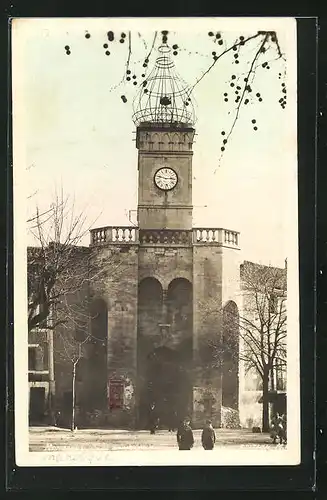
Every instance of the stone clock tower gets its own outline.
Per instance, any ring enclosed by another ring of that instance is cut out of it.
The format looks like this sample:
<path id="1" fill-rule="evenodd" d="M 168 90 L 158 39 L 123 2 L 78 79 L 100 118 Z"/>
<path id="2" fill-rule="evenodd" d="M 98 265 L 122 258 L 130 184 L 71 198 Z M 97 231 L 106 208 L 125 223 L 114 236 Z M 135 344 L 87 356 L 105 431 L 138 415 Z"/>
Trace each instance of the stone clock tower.
<path id="1" fill-rule="evenodd" d="M 184 125 L 172 128 L 170 124 L 146 124 L 138 126 L 136 145 L 139 151 L 138 158 L 139 183 L 138 190 L 138 221 L 140 229 L 191 229 L 192 225 L 192 146 L 195 129 Z"/>
<path id="2" fill-rule="evenodd" d="M 104 338 L 104 352 L 107 392 L 103 402 L 105 418 L 108 425 L 147 428 L 154 410 L 164 428 L 176 427 L 177 422 L 187 415 L 191 418 L 194 426 L 202 426 L 206 418 L 211 418 L 215 426 L 221 425 L 223 408 L 227 407 L 237 414 L 239 401 L 238 363 L 237 356 L 226 356 L 218 365 L 212 350 L 213 341 L 218 345 L 224 334 L 223 307 L 239 307 L 239 266 L 238 262 L 239 232 L 218 228 L 194 228 L 192 222 L 192 168 L 195 115 L 191 90 L 176 72 L 169 47 L 165 44 L 159 47 L 159 53 L 152 71 L 145 79 L 138 94 L 135 98 L 133 120 L 136 127 L 136 146 L 138 150 L 138 186 L 137 227 L 107 227 L 91 230 L 91 252 L 95 261 L 110 266 L 114 262 L 113 271 L 108 273 L 106 282 L 93 283 L 93 294 L 98 317 L 104 318 L 94 326 L 96 338 Z M 97 386 L 93 379 L 89 386 L 93 396 Z"/>

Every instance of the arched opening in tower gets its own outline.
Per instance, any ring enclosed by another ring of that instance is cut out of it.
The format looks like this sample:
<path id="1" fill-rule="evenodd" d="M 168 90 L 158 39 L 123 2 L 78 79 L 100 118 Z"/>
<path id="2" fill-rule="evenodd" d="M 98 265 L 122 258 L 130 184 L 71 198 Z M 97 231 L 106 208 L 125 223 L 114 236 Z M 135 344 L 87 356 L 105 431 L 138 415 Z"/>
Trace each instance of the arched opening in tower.
<path id="1" fill-rule="evenodd" d="M 176 343 L 181 342 L 187 338 L 192 338 L 193 330 L 193 311 L 192 284 L 187 279 L 181 278 L 175 278 L 169 285 L 167 295 L 168 324 L 170 325 L 170 330 L 175 342 Z"/>
<path id="2" fill-rule="evenodd" d="M 148 355 L 146 361 L 146 382 L 144 396 L 144 410 L 143 417 L 146 428 L 150 425 L 153 418 L 158 419 L 160 428 L 171 429 L 176 429 L 179 423 L 186 415 L 190 415 L 192 409 L 190 396 L 192 395 L 192 388 L 189 373 L 184 358 L 186 353 L 179 350 L 173 349 L 166 346 L 161 346 L 152 350 Z M 190 346 L 183 346 L 186 348 Z"/>
<path id="3" fill-rule="evenodd" d="M 137 343 L 137 407 L 138 413 L 137 420 L 140 428 L 147 428 L 149 423 L 148 421 L 149 417 L 150 397 L 147 391 L 148 385 L 147 376 L 147 357 L 153 346 L 158 340 L 160 336 L 160 325 L 162 321 L 163 290 L 159 281 L 151 276 L 143 279 L 139 284 L 138 293 L 138 320 Z"/>
<path id="4" fill-rule="evenodd" d="M 87 406 L 89 410 L 93 410 L 97 409 L 101 410 L 107 408 L 107 357 L 108 335 L 108 310 L 106 302 L 102 299 L 96 299 L 91 303 L 90 312 L 91 333 L 88 345 L 88 379 Z"/>
<path id="5" fill-rule="evenodd" d="M 239 315 L 238 308 L 235 302 L 229 301 L 225 306 L 223 310 L 223 346 L 222 369 L 222 406 L 238 410 L 239 378 L 238 379 L 239 361 Z"/>

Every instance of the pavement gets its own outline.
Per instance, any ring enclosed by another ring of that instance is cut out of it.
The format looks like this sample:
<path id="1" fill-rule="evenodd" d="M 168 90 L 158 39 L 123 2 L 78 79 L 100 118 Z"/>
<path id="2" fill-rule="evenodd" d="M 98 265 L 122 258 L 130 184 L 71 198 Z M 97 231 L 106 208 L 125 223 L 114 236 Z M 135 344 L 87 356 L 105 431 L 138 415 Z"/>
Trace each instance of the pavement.
<path id="1" fill-rule="evenodd" d="M 157 431 L 155 435 L 151 435 L 148 431 L 141 431 L 98 429 L 84 429 L 72 431 L 55 427 L 30 427 L 29 432 L 29 448 L 30 452 L 43 451 L 79 451 L 83 450 L 102 451 L 111 451 L 118 450 L 122 451 L 133 450 L 144 451 L 177 449 L 176 434 L 164 430 Z M 252 433 L 251 430 L 243 429 L 216 429 L 216 447 L 248 448 L 249 449 L 276 449 L 285 445 L 276 445 L 272 444 L 269 434 L 257 433 Z M 201 443 L 201 430 L 193 430 L 195 442 L 194 448 L 202 448 Z"/>

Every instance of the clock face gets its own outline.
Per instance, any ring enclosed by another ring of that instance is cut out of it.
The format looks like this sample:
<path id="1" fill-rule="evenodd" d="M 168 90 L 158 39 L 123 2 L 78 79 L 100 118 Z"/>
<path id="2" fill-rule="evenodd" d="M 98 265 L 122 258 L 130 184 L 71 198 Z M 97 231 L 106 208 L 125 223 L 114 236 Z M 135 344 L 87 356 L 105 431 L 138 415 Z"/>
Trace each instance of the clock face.
<path id="1" fill-rule="evenodd" d="M 156 172 L 154 177 L 154 181 L 157 187 L 162 190 L 167 191 L 173 189 L 176 185 L 178 181 L 178 177 L 176 172 L 172 169 L 168 167 L 162 167 Z"/>

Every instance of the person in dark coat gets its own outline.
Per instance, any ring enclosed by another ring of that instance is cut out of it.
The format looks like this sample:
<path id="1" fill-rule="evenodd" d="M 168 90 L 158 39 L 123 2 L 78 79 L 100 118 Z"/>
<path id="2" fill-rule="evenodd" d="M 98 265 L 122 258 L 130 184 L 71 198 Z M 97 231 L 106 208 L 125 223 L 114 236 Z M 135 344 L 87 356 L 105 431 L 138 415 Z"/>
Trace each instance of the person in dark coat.
<path id="1" fill-rule="evenodd" d="M 155 434 L 155 432 L 158 426 L 158 419 L 156 415 L 156 410 L 155 405 L 153 402 L 150 406 L 150 426 L 149 424 L 150 430 L 150 434 Z"/>
<path id="2" fill-rule="evenodd" d="M 193 447 L 194 443 L 193 431 L 192 430 L 190 424 L 190 418 L 185 418 L 181 426 L 179 428 L 177 432 L 177 441 L 179 449 L 180 450 L 189 450 Z"/>
<path id="3" fill-rule="evenodd" d="M 207 420 L 202 432 L 201 439 L 202 445 L 205 450 L 212 450 L 214 447 L 216 440 L 215 432 L 212 426 L 212 424 L 211 420 Z"/>

